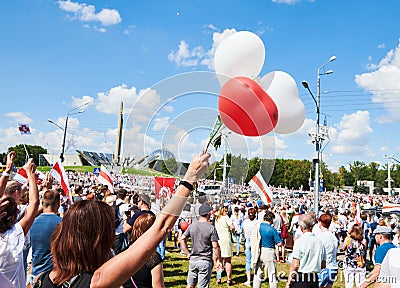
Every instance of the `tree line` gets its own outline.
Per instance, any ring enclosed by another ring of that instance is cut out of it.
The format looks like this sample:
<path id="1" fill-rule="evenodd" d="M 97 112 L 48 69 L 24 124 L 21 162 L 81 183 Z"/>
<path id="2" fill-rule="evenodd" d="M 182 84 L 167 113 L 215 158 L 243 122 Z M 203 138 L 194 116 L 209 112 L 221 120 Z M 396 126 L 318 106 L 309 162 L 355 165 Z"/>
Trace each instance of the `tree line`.
<path id="1" fill-rule="evenodd" d="M 227 177 L 232 178 L 235 184 L 248 183 L 255 174 L 260 171 L 267 183 L 276 187 L 286 187 L 290 189 L 297 189 L 310 190 L 310 173 L 313 180 L 315 174 L 312 163 L 308 160 L 279 159 L 264 159 L 255 157 L 249 160 L 240 156 L 236 156 L 229 154 L 227 156 Z M 341 166 L 337 172 L 330 171 L 326 164 L 322 163 L 321 167 L 322 173 L 321 180 L 325 191 L 331 191 L 353 185 L 355 192 L 368 193 L 368 187 L 357 185 L 357 181 L 374 181 L 375 190 L 374 193 L 379 194 L 383 193 L 383 188 L 388 186 L 387 179 L 388 173 L 387 168 L 387 164 L 384 165 L 374 162 L 367 164 L 361 161 L 355 161 L 350 163 L 348 168 Z M 211 163 L 209 168 L 208 179 L 214 179 L 214 174 L 216 180 L 221 181 L 223 177 L 222 172 L 223 160 Z M 400 165 L 394 164 L 391 170 L 392 187 L 400 187 Z"/>
<path id="2" fill-rule="evenodd" d="M 297 189 L 310 190 L 310 172 L 313 179 L 314 173 L 311 161 L 307 160 L 279 159 L 268 159 L 255 157 L 250 160 L 241 156 L 235 156 L 227 153 L 227 177 L 232 178 L 235 184 L 248 183 L 255 174 L 260 171 L 267 183 L 276 187 L 286 187 L 290 189 Z M 334 172 L 330 171 L 326 164 L 322 162 L 322 180 L 324 189 L 330 191 L 343 188 L 346 186 L 354 186 L 355 192 L 368 193 L 368 188 L 363 186 L 357 185 L 357 181 L 374 181 L 375 190 L 374 193 L 383 193 L 383 188 L 388 186 L 387 178 L 388 178 L 387 164 L 381 165 L 375 162 L 367 163 L 360 161 L 355 161 L 350 163 L 348 168 L 343 166 L 339 167 L 338 172 Z M 26 153 L 23 143 L 9 148 L 6 153 L 2 153 L 0 160 L 5 165 L 7 154 L 11 151 L 16 151 L 15 164 L 18 167 L 25 165 Z M 208 179 L 214 179 L 218 181 L 222 181 L 223 175 L 223 159 L 210 164 L 208 174 Z M 48 149 L 35 145 L 25 145 L 30 158 L 34 158 L 35 163 L 39 163 L 39 154 L 46 154 Z M 393 164 L 391 171 L 392 187 L 400 187 L 400 164 Z M 175 159 L 167 159 L 163 165 L 163 172 L 169 174 L 174 174 L 169 171 L 176 171 L 178 165 Z"/>

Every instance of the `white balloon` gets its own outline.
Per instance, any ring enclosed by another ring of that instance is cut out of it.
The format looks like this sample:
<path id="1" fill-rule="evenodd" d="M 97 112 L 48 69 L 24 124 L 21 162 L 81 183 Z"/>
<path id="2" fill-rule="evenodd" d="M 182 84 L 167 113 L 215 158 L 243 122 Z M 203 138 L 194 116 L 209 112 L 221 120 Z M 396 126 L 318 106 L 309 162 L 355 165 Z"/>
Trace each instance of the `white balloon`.
<path id="1" fill-rule="evenodd" d="M 219 45 L 216 50 L 214 58 L 214 65 L 221 87 L 231 78 L 239 76 L 254 78 L 258 76 L 263 66 L 265 58 L 265 47 L 263 41 L 254 33 L 247 31 L 240 31 L 223 40 Z"/>
<path id="2" fill-rule="evenodd" d="M 264 75 L 261 79 L 261 84 L 267 93 L 274 101 L 278 109 L 278 121 L 274 131 L 279 134 L 287 134 L 295 132 L 303 125 L 305 119 L 306 113 L 305 107 L 298 94 L 298 89 L 295 80 L 287 73 L 280 71 L 274 71 Z"/>

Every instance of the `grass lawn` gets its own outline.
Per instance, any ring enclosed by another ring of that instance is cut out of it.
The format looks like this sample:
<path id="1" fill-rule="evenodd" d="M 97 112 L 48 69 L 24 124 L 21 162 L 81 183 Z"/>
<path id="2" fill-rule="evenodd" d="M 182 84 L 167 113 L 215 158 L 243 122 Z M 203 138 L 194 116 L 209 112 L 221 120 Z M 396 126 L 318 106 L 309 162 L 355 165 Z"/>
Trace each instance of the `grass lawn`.
<path id="1" fill-rule="evenodd" d="M 186 287 L 186 282 L 188 267 L 188 261 L 185 256 L 180 255 L 180 249 L 173 249 L 174 241 L 167 241 L 167 246 L 166 250 L 171 253 L 166 254 L 164 262 L 164 279 L 166 287 Z M 247 287 L 243 284 L 246 280 L 245 269 L 245 257 L 243 251 L 243 245 L 240 256 L 232 256 L 233 275 L 232 277 L 234 284 L 232 287 Z M 287 275 L 289 271 L 289 265 L 285 263 L 277 263 L 277 272 L 281 277 L 283 279 L 287 279 Z M 216 284 L 216 273 L 213 271 L 210 287 L 216 288 L 217 287 L 226 287 L 226 276 L 223 272 L 222 284 Z M 333 287 L 345 287 L 343 279 L 343 270 L 339 270 L 338 280 L 335 282 Z M 286 282 L 278 282 L 278 287 L 285 287 Z M 268 282 L 264 282 L 261 287 L 269 287 Z"/>

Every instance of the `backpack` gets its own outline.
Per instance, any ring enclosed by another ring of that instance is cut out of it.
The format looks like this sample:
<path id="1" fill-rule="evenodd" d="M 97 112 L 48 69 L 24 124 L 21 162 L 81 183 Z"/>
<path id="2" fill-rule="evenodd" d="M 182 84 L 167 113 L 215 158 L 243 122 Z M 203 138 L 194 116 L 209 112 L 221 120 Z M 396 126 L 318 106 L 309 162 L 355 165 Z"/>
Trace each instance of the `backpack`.
<path id="1" fill-rule="evenodd" d="M 66 288 L 88 288 L 90 287 L 91 279 L 93 275 L 94 274 L 86 271 L 82 271 L 80 274 L 73 277 L 67 281 L 59 285 L 59 287 Z M 40 274 L 36 282 L 34 283 L 33 288 L 37 288 L 56 287 L 51 281 L 49 277 L 51 270 L 50 270 Z"/>
<path id="2" fill-rule="evenodd" d="M 124 203 L 122 202 L 118 204 L 115 203 L 117 202 L 114 202 L 112 207 L 113 207 L 115 215 L 114 213 L 114 220 L 115 228 L 118 228 L 122 221 L 122 218 L 119 217 L 119 207 Z"/>
<path id="3" fill-rule="evenodd" d="M 284 223 L 282 216 L 280 214 L 281 222 L 281 238 L 283 239 L 287 239 L 289 236 L 288 230 L 285 224 Z"/>

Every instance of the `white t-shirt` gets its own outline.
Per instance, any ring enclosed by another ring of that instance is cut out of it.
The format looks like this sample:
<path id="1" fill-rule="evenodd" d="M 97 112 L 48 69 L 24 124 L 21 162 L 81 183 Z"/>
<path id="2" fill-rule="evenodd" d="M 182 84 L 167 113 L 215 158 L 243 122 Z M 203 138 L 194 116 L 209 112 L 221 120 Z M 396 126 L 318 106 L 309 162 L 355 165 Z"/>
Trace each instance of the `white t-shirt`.
<path id="1" fill-rule="evenodd" d="M 0 274 L 5 277 L 0 277 L 0 287 L 9 287 L 10 283 L 19 288 L 26 288 L 26 280 L 24 268 L 23 253 L 24 244 L 25 240 L 25 236 L 21 226 L 18 222 L 4 233 L 0 235 Z"/>
<path id="2" fill-rule="evenodd" d="M 329 231 L 325 231 L 327 232 L 321 232 L 316 235 L 316 237 L 322 241 L 325 248 L 326 254 L 326 268 L 332 269 L 336 269 L 338 268 L 337 261 L 337 255 L 338 241 L 334 234 Z"/>
<path id="3" fill-rule="evenodd" d="M 400 248 L 393 248 L 389 250 L 388 251 L 381 265 L 380 275 L 378 276 L 377 280 L 386 284 L 390 284 L 390 287 L 395 288 L 400 288 Z"/>
<path id="4" fill-rule="evenodd" d="M 254 228 L 259 221 L 255 219 L 252 221 L 248 218 L 244 220 L 242 224 L 242 228 L 245 236 L 245 238 L 250 238 L 252 233 L 253 228 Z"/>

